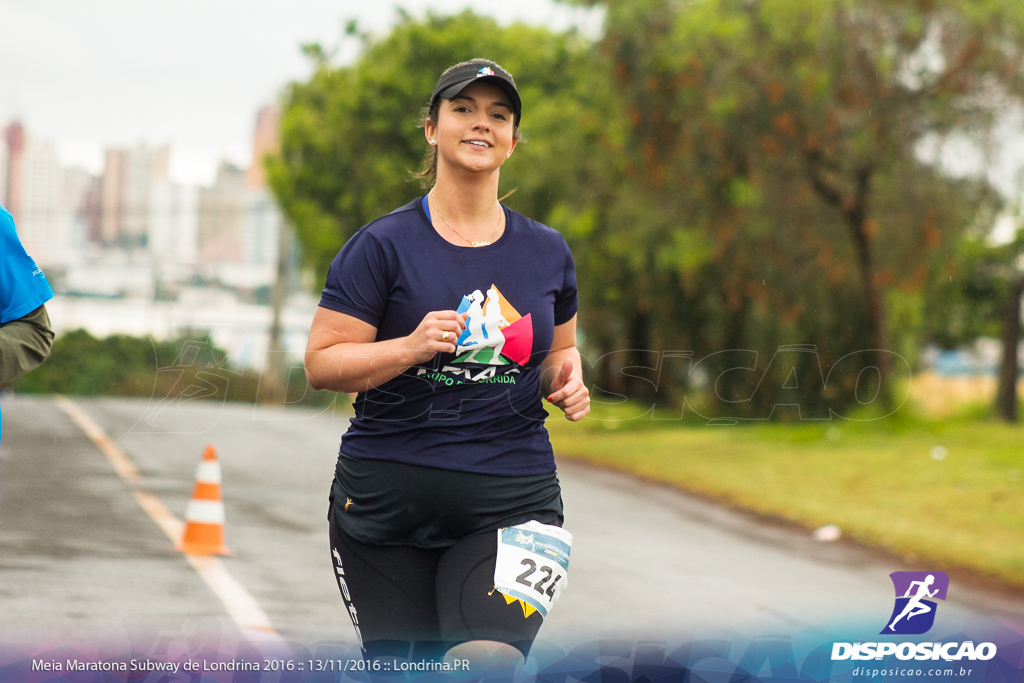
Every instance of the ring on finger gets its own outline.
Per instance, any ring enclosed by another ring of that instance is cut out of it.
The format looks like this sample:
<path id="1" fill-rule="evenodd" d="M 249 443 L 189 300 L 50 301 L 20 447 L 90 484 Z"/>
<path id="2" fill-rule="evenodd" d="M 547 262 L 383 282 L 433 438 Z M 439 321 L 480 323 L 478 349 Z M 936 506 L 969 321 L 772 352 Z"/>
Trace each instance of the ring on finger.
<path id="1" fill-rule="evenodd" d="M 442 335 L 441 337 L 441 341 L 444 342 L 448 342 L 449 336 L 449 331 L 445 330 Z"/>

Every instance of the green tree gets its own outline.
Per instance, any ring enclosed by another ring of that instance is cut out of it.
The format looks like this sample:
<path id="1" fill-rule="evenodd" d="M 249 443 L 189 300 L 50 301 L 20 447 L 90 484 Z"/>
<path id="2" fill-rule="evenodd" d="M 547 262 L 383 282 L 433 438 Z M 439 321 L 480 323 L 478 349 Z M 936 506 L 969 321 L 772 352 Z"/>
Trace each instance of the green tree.
<path id="1" fill-rule="evenodd" d="M 912 359 L 924 335 L 934 333 L 937 317 L 927 306 L 958 258 L 967 229 L 986 230 L 1000 201 L 983 180 L 950 178 L 920 159 L 921 142 L 951 132 L 984 140 L 998 113 L 1019 91 L 1022 9 L 1009 1 L 881 0 L 696 0 L 689 2 L 608 0 L 605 36 L 595 45 L 575 35 L 519 26 L 504 28 L 471 13 L 416 21 L 407 16 L 384 39 L 363 39 L 363 53 L 352 66 L 334 67 L 319 46 L 307 48 L 317 65 L 309 82 L 292 84 L 286 98 L 281 155 L 270 163 L 270 179 L 320 280 L 338 248 L 360 227 L 420 193 L 410 178 L 425 148 L 415 120 L 441 69 L 475 55 L 496 59 L 516 75 L 523 95 L 525 143 L 502 172 L 509 205 L 564 232 L 573 249 L 580 281 L 580 319 L 601 390 L 675 403 L 697 379 L 709 381 L 700 408 L 707 415 L 765 417 L 781 400 L 792 377 L 801 387 L 817 387 L 800 404 L 818 415 L 853 404 L 863 368 L 875 366 L 886 379 L 892 357 Z M 663 350 L 692 350 L 703 372 L 690 372 L 685 363 L 667 364 Z M 788 367 L 767 368 L 779 347 L 815 348 L 818 355 L 794 353 Z"/>
<path id="2" fill-rule="evenodd" d="M 891 331 L 894 318 L 917 323 L 929 272 L 954 256 L 961 235 L 999 201 L 983 180 L 952 180 L 920 160 L 917 147 L 932 136 L 958 132 L 984 142 L 1000 112 L 1019 95 L 1024 31 L 1024 6 L 1013 0 L 978 2 L 971 0 L 697 0 L 689 2 L 607 0 L 607 11 L 602 50 L 629 109 L 623 192 L 609 209 L 609 221 L 627 220 L 646 248 L 630 252 L 634 300 L 642 303 L 630 322 L 635 347 L 646 337 L 675 336 L 658 293 L 689 301 L 691 313 L 670 320 L 699 324 L 692 328 L 726 349 L 813 341 L 828 366 L 853 349 L 877 349 L 861 366 L 873 365 L 888 377 L 893 350 L 904 347 Z M 851 366 L 832 392 L 837 405 L 850 400 L 860 368 Z M 716 390 L 741 401 L 750 385 L 729 387 L 732 375 L 722 375 Z"/>
<path id="3" fill-rule="evenodd" d="M 575 164 L 593 137 L 606 134 L 599 109 L 588 104 L 598 93 L 586 87 L 596 81 L 589 68 L 590 42 L 573 33 L 556 34 L 542 28 L 519 25 L 501 28 L 493 20 L 467 12 L 449 17 L 430 15 L 420 21 L 403 14 L 394 30 L 378 41 L 362 35 L 362 53 L 352 66 L 333 66 L 319 45 L 305 49 L 315 61 L 315 70 L 308 82 L 291 84 L 285 97 L 280 155 L 268 162 L 270 184 L 296 229 L 305 259 L 322 283 L 332 259 L 343 244 L 360 227 L 413 199 L 424 191 L 411 175 L 420 168 L 427 146 L 418 123 L 440 73 L 450 65 L 478 56 L 498 62 L 514 75 L 524 103 L 522 127 L 526 140 L 503 170 L 501 193 L 515 192 L 506 201 L 512 208 L 543 221 L 555 211 L 560 199 L 579 189 L 582 170 Z M 359 36 L 357 28 L 350 24 L 349 33 Z"/>

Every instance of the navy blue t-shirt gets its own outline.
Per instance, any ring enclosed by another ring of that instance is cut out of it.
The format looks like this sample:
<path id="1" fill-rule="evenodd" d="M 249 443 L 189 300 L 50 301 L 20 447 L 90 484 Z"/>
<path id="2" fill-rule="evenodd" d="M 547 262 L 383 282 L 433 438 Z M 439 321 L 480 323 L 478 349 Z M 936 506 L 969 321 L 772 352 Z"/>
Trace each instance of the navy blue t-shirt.
<path id="1" fill-rule="evenodd" d="M 554 459 L 544 421 L 546 414 L 540 394 L 540 365 L 551 349 L 554 327 L 572 320 L 578 305 L 573 260 L 563 237 L 556 231 L 505 208 L 507 227 L 499 239 L 487 247 L 461 247 L 443 240 L 430 223 L 421 198 L 361 228 L 340 251 L 331 266 L 319 305 L 357 318 L 377 328 L 377 342 L 411 334 L 428 312 L 442 310 L 468 311 L 467 328 L 457 341 L 456 354 L 438 354 L 423 366 L 416 366 L 374 389 L 359 393 L 354 404 L 356 414 L 343 439 L 343 452 L 353 457 L 381 459 L 454 470 L 505 475 L 528 475 L 555 471 Z"/>

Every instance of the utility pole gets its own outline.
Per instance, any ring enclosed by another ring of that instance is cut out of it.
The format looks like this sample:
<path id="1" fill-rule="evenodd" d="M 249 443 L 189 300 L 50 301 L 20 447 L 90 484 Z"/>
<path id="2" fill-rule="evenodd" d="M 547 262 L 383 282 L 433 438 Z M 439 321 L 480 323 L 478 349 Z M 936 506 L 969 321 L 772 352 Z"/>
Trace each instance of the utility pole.
<path id="1" fill-rule="evenodd" d="M 285 368 L 285 346 L 283 340 L 282 317 L 287 296 L 292 248 L 292 230 L 290 224 L 282 217 L 278 232 L 276 273 L 271 292 L 271 303 L 272 315 L 269 333 L 268 352 L 259 391 L 260 402 L 265 404 L 282 405 L 285 400 L 284 372 Z"/>

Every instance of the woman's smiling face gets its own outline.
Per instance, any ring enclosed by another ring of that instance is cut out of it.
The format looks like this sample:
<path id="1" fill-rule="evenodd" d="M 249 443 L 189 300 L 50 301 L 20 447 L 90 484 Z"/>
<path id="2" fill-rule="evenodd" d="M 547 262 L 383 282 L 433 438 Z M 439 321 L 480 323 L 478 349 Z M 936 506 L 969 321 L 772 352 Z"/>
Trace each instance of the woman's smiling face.
<path id="1" fill-rule="evenodd" d="M 425 126 L 426 139 L 436 141 L 438 148 L 438 163 L 459 167 L 469 171 L 493 171 L 500 167 L 515 147 L 513 112 L 510 100 L 502 89 L 485 82 L 477 82 L 469 85 L 451 99 L 439 101 L 436 125 L 428 121 Z"/>

